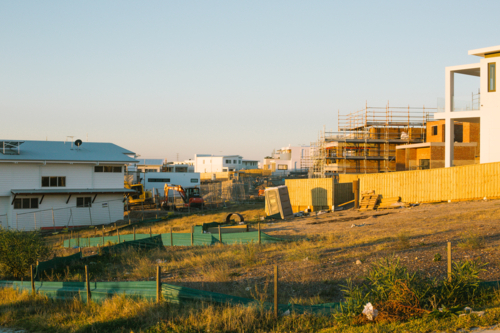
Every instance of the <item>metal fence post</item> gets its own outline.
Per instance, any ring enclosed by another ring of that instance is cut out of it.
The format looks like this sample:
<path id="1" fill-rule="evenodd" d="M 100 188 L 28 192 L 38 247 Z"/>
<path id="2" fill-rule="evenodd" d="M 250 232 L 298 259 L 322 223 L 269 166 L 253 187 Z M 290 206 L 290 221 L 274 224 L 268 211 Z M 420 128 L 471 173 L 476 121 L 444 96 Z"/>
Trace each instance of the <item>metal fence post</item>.
<path id="1" fill-rule="evenodd" d="M 218 227 L 219 239 L 219 243 L 222 244 L 223 244 L 222 241 L 221 228 L 220 224 Z"/>
<path id="2" fill-rule="evenodd" d="M 119 229 L 118 228 L 116 229 L 117 235 L 117 240 L 119 244 L 120 242 L 120 238 Z"/>

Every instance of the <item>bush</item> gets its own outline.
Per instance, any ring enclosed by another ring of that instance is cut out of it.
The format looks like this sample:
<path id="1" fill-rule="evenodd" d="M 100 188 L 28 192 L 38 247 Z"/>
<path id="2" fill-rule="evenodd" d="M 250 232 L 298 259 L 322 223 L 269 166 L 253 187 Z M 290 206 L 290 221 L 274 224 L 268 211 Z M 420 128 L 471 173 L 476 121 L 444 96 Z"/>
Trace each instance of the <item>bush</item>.
<path id="1" fill-rule="evenodd" d="M 481 302 L 483 296 L 480 292 L 479 275 L 485 265 L 476 261 L 465 261 L 453 262 L 451 282 L 446 278 L 440 281 L 434 278 L 428 278 L 420 272 L 410 273 L 406 267 L 402 266 L 399 260 L 393 257 L 389 257 L 375 262 L 370 269 L 362 284 L 356 285 L 349 281 L 343 291 L 345 295 L 346 302 L 343 310 L 344 314 L 359 315 L 365 304 L 370 301 L 379 311 L 381 318 L 392 320 L 402 320 L 432 312 L 439 307 L 454 308 L 473 305 Z"/>
<path id="2" fill-rule="evenodd" d="M 8 277 L 21 278 L 29 276 L 30 265 L 35 264 L 37 260 L 43 260 L 47 258 L 51 252 L 50 247 L 46 246 L 40 233 L 35 231 L 28 232 L 13 230 L 7 230 L 0 227 L 0 268 L 3 275 Z"/>

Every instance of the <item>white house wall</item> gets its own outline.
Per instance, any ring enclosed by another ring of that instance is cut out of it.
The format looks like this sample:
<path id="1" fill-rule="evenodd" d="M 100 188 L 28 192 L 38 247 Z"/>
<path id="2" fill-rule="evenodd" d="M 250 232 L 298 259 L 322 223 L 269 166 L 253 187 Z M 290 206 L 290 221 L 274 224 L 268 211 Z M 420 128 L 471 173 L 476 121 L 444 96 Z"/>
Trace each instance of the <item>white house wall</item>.
<path id="1" fill-rule="evenodd" d="M 72 195 L 67 205 L 68 195 L 55 195 L 45 196 L 38 209 L 14 209 L 12 205 L 8 202 L 9 206 L 7 209 L 9 217 L 9 224 L 10 228 L 21 230 L 34 230 L 36 225 L 36 229 L 56 227 L 65 227 L 107 224 L 123 219 L 124 206 L 123 201 L 123 195 L 117 194 L 98 194 L 95 201 L 90 208 L 86 207 L 76 207 L 76 198 L 79 197 L 89 196 L 93 198 L 96 195 Z M 40 200 L 41 196 L 19 196 L 18 194 L 17 198 L 36 197 Z M 52 208 L 54 215 L 54 220 L 52 216 Z"/>
<path id="2" fill-rule="evenodd" d="M 9 197 L 0 197 L 0 226 L 4 228 L 8 228 L 8 215 L 9 217 L 8 211 L 9 201 Z"/>
<path id="3" fill-rule="evenodd" d="M 185 188 L 188 187 L 200 186 L 200 174 L 191 172 L 185 173 L 171 173 L 163 172 L 161 173 L 146 173 L 146 175 L 142 174 L 141 177 L 145 177 L 144 182 L 146 190 L 158 190 L 159 196 L 164 196 L 164 187 L 167 182 L 150 182 L 149 179 L 169 179 L 168 184 L 180 185 Z M 191 181 L 196 179 L 196 182 Z"/>
<path id="4" fill-rule="evenodd" d="M 0 163 L 0 196 L 10 196 L 12 189 L 40 189 L 41 183 L 40 168 L 41 164 L 25 164 L 21 163 L 17 164 L 5 163 Z"/>

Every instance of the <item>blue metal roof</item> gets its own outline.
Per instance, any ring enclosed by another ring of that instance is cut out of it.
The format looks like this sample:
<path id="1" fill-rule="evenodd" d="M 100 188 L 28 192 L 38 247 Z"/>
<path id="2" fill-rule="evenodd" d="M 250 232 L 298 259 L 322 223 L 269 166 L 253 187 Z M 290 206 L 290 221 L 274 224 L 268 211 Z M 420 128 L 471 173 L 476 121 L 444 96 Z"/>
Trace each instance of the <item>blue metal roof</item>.
<path id="1" fill-rule="evenodd" d="M 72 142 L 52 141 L 24 141 L 19 148 L 20 154 L 3 154 L 0 146 L 0 161 L 41 161 L 84 162 L 112 162 L 137 163 L 137 160 L 126 155 L 134 155 L 134 153 L 121 147 L 111 143 L 83 142 L 80 147 L 76 147 Z"/>

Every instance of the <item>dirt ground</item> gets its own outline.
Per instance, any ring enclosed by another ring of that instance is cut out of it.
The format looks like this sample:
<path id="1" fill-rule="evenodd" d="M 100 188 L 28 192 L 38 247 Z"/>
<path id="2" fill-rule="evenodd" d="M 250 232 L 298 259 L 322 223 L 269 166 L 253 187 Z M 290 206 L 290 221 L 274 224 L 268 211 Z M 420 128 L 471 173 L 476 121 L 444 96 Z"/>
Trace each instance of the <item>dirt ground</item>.
<path id="1" fill-rule="evenodd" d="M 277 263 L 280 273 L 280 302 L 315 304 L 342 300 L 342 287 L 349 278 L 358 283 L 367 272 L 371 264 L 382 258 L 395 256 L 412 271 L 420 270 L 430 277 L 443 278 L 446 274 L 447 242 L 452 242 L 453 260 L 478 259 L 487 264 L 481 278 L 488 281 L 500 280 L 500 200 L 426 204 L 408 208 L 362 212 L 350 209 L 288 220 L 261 221 L 263 232 L 289 241 L 259 246 L 253 244 L 247 245 L 176 247 L 149 254 L 145 257 L 135 257 L 128 254 L 114 263 L 109 263 L 104 267 L 102 276 L 95 276 L 99 280 L 142 280 L 154 278 L 154 266 L 160 261 L 164 271 L 163 282 L 199 289 L 252 298 L 266 298 L 272 288 L 273 267 Z M 171 226 L 180 231 L 202 222 L 222 222 L 227 213 L 237 211 L 245 215 L 245 219 L 255 223 L 264 215 L 263 206 L 253 205 L 226 211 L 172 218 L 145 227 L 144 232 L 151 226 L 154 232 L 167 232 Z M 91 253 L 95 249 L 83 249 Z"/>
<path id="2" fill-rule="evenodd" d="M 490 281 L 500 280 L 500 200 L 485 201 L 425 204 L 408 208 L 363 212 L 359 212 L 352 209 L 283 221 L 270 222 L 265 225 L 265 232 L 273 236 L 296 241 L 257 253 L 259 264 L 244 268 L 237 267 L 229 272 L 231 278 L 227 281 L 215 283 L 194 268 L 173 268 L 165 281 L 201 289 L 243 295 L 234 291 L 245 287 L 254 289 L 256 285 L 265 286 L 272 275 L 273 264 L 278 264 L 280 269 L 280 286 L 289 299 L 318 298 L 317 302 L 333 301 L 341 299 L 340 285 L 344 285 L 347 279 L 359 281 L 374 261 L 387 256 L 395 256 L 412 271 L 421 270 L 431 277 L 444 277 L 446 273 L 447 242 L 452 242 L 453 260 L 478 259 L 487 264 L 481 278 Z"/>

